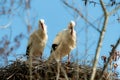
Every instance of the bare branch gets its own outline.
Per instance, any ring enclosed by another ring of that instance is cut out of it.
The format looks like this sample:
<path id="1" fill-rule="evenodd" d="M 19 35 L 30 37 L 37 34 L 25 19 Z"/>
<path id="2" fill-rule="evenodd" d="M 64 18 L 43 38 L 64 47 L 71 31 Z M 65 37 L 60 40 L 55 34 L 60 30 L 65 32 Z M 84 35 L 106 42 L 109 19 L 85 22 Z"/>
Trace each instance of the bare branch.
<path id="1" fill-rule="evenodd" d="M 107 11 L 102 0 L 100 0 L 101 6 L 103 10 L 105 18 L 106 16 L 107 18 Z"/>
<path id="2" fill-rule="evenodd" d="M 118 6 L 110 12 L 109 11 L 109 16 L 115 13 L 120 9 L 120 5 Z"/>
<path id="3" fill-rule="evenodd" d="M 114 52 L 117 47 L 120 43 L 120 38 L 119 38 L 116 43 L 114 47 L 113 46 L 111 53 L 110 51 L 110 55 L 105 65 L 104 66 L 102 71 L 100 75 L 100 79 L 98 80 L 102 80 L 102 78 L 104 74 L 105 70 L 106 72 L 107 67 L 110 62 L 111 59 L 114 54 Z"/>
<path id="4" fill-rule="evenodd" d="M 103 2 L 104 1 L 100 0 L 101 6 L 103 10 L 105 19 L 104 20 L 103 27 L 102 28 L 102 32 L 100 34 L 99 40 L 97 46 L 96 52 L 94 60 L 92 73 L 91 78 L 90 80 L 94 80 L 96 72 L 96 69 L 97 65 L 100 52 L 102 46 L 103 40 L 105 33 L 108 21 L 108 17 L 109 17 Z"/>
<path id="5" fill-rule="evenodd" d="M 86 22 L 93 28 L 100 33 L 101 31 L 94 25 L 92 24 L 94 23 L 92 23 L 85 18 L 85 16 L 83 16 L 83 14 L 76 8 L 66 2 L 67 1 L 62 0 L 63 3 L 68 7 L 72 9 L 77 13 L 78 13 L 81 18 L 84 18 L 82 19 Z"/>
<path id="6" fill-rule="evenodd" d="M 4 29 L 8 28 L 11 24 L 11 22 L 9 22 L 9 23 L 2 26 L 0 26 L 0 29 Z"/>

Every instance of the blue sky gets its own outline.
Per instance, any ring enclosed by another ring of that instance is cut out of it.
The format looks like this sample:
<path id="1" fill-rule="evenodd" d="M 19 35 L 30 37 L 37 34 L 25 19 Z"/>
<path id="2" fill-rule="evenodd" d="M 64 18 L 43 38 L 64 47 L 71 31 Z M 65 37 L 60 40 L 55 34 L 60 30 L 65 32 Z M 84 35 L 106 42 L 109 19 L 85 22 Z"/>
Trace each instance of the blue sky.
<path id="1" fill-rule="evenodd" d="M 30 37 L 29 36 L 26 31 L 25 22 L 26 18 L 30 18 L 31 20 L 31 16 L 36 16 L 35 26 L 33 26 L 33 32 L 36 28 L 37 30 L 37 24 L 39 19 L 44 19 L 48 29 L 48 36 L 49 36 L 47 45 L 44 52 L 44 57 L 48 57 L 50 53 L 50 47 L 57 33 L 66 28 L 70 20 L 75 20 L 77 23 L 75 29 L 77 32 L 77 48 L 72 51 L 71 54 L 75 56 L 78 50 L 78 57 L 82 62 L 82 59 L 86 59 L 84 58 L 85 52 L 85 45 L 84 47 L 85 42 L 86 38 L 85 40 L 86 33 L 85 31 L 86 25 L 88 25 L 88 48 L 89 46 L 88 55 L 89 59 L 93 58 L 95 53 L 96 48 L 99 36 L 99 33 L 87 24 L 86 24 L 82 18 L 80 17 L 78 17 L 76 18 L 77 14 L 72 10 L 68 8 L 64 5 L 62 3 L 60 0 L 52 0 L 54 1 L 48 0 L 32 0 L 31 8 L 30 12 L 30 16 L 26 17 L 25 14 L 26 16 L 27 11 L 25 12 L 21 18 L 16 16 L 7 18 L 8 17 L 0 17 L 0 21 L 2 21 L 2 23 L 0 23 L 0 25 L 3 25 L 7 23 L 12 23 L 10 24 L 12 25 L 5 29 L 0 29 L 0 39 L 4 34 L 8 34 L 6 35 L 10 36 L 10 28 L 12 29 L 12 33 L 11 42 L 15 36 L 22 32 L 24 35 L 25 33 L 27 37 Z M 109 19 L 106 32 L 104 39 L 103 44 L 100 55 L 106 55 L 108 56 L 111 49 L 110 45 L 113 44 L 115 44 L 117 40 L 120 36 L 120 22 L 119 24 L 116 20 L 118 16 L 116 15 L 112 15 Z M 78 0 L 75 0 L 77 1 L 73 3 L 76 4 L 75 7 L 79 7 L 80 11 L 85 15 L 86 11 L 88 12 L 88 20 L 92 22 L 97 27 L 100 20 L 96 22 L 94 22 L 96 19 L 100 17 L 103 13 L 102 13 L 100 5 L 96 5 L 96 7 L 95 8 L 92 4 L 90 5 L 86 8 L 82 2 Z M 21 47 L 14 53 L 19 54 L 25 54 L 28 38 L 24 38 L 21 42 Z M 15 59 L 15 58 L 12 54 L 10 58 L 11 59 Z M 102 26 L 102 23 L 100 23 L 100 30 Z M 111 11 L 110 7 L 107 11 Z M 118 13 L 120 16 L 120 9 Z M 120 50 L 120 46 L 119 45 L 118 50 Z M 101 61 L 98 63 L 102 64 Z M 103 19 L 102 17 L 102 21 L 103 23 Z M 22 13 L 22 12 L 23 11 L 19 12 Z M 120 65 L 120 62 L 118 62 L 119 63 Z M 74 16 L 75 14 L 76 16 Z M 2 19 L 3 18 L 5 19 Z"/>

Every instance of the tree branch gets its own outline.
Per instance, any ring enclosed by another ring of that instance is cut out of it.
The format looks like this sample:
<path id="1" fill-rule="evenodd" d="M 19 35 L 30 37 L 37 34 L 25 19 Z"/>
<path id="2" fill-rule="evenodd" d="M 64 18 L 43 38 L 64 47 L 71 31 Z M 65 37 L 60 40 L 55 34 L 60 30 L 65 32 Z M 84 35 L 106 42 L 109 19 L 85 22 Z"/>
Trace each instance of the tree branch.
<path id="1" fill-rule="evenodd" d="M 93 28 L 100 33 L 101 32 L 98 28 L 85 18 L 85 16 L 83 16 L 83 14 L 76 8 L 66 2 L 67 1 L 62 0 L 63 3 L 68 7 L 72 9 L 77 13 L 78 13 L 81 18 L 84 18 L 82 19 L 86 22 Z"/>
<path id="2" fill-rule="evenodd" d="M 106 72 L 107 67 L 110 62 L 111 59 L 114 54 L 114 52 L 117 47 L 120 43 L 120 38 L 119 38 L 116 43 L 114 47 L 113 46 L 111 53 L 110 51 L 110 55 L 105 65 L 104 66 L 102 71 L 100 75 L 100 79 L 98 80 L 102 80 L 102 78 L 104 74 L 105 70 Z"/>
<path id="3" fill-rule="evenodd" d="M 97 65 L 100 52 L 102 46 L 103 40 L 105 33 L 108 21 L 108 14 L 106 9 L 102 0 L 100 0 L 100 3 L 104 13 L 104 17 L 105 17 L 103 25 L 102 30 L 100 34 L 99 40 L 97 45 L 96 54 L 95 54 L 93 66 L 92 73 L 90 80 L 94 80 L 96 72 L 96 69 Z"/>
<path id="4" fill-rule="evenodd" d="M 0 26 L 0 29 L 4 29 L 8 28 L 11 24 L 11 22 L 8 23 L 2 26 Z"/>
<path id="5" fill-rule="evenodd" d="M 110 12 L 109 11 L 109 16 L 117 12 L 118 10 L 119 8 L 120 10 L 120 5 L 118 6 Z"/>

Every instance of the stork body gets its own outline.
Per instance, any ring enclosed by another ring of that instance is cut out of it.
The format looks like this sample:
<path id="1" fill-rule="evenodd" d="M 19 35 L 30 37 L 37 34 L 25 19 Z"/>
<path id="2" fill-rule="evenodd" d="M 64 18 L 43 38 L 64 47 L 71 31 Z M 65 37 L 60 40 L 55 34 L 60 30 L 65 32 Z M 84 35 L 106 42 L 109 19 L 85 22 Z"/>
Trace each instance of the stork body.
<path id="1" fill-rule="evenodd" d="M 44 20 L 39 20 L 39 23 L 38 28 L 39 26 L 38 30 L 36 30 L 31 34 L 29 39 L 27 48 L 26 53 L 26 54 L 28 57 L 28 59 L 31 53 L 32 59 L 41 58 L 46 44 L 47 42 L 48 37 L 47 32 L 47 27 L 44 22 Z"/>
<path id="2" fill-rule="evenodd" d="M 68 58 L 71 51 L 72 50 L 76 47 L 76 31 L 74 29 L 75 24 L 74 21 L 71 21 L 68 26 L 68 29 L 66 29 L 57 34 L 56 38 L 55 38 L 53 43 L 52 46 L 51 54 L 49 58 L 50 59 L 55 59 L 57 62 L 61 60 L 61 58 L 67 55 L 68 55 Z"/>

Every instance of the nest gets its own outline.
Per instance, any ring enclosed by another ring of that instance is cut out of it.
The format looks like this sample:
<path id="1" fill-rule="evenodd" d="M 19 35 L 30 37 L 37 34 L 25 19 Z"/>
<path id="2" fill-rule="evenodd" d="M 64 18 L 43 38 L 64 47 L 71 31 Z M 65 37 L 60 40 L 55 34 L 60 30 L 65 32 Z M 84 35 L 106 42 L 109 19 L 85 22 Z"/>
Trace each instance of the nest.
<path id="1" fill-rule="evenodd" d="M 88 66 L 83 66 L 76 64 L 78 63 L 72 62 L 69 64 L 66 62 L 61 62 L 60 65 L 61 63 L 60 69 L 59 80 L 66 80 L 65 74 L 66 76 L 67 74 L 67 78 L 70 80 L 89 80 L 91 76 L 92 70 L 92 68 Z M 29 65 L 25 60 L 24 62 L 19 60 L 17 61 L 16 61 L 9 65 L 3 68 L 0 68 L 0 80 L 30 80 L 30 76 L 29 72 L 30 73 Z M 56 80 L 56 76 L 58 71 L 57 70 L 57 63 L 54 61 L 49 63 L 45 61 L 39 61 L 39 63 L 34 63 L 32 67 L 32 80 Z M 108 76 L 108 75 L 107 71 L 105 74 L 104 72 L 104 78 L 103 76 L 102 80 L 110 80 Z M 99 76 L 100 78 L 99 74 L 101 73 L 101 69 L 98 69 L 96 75 L 95 80 L 98 80 Z"/>

